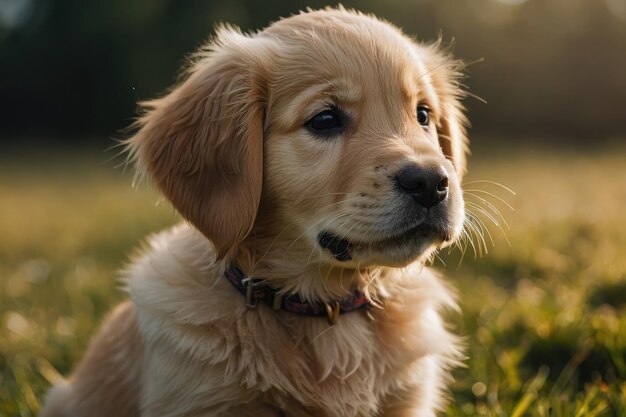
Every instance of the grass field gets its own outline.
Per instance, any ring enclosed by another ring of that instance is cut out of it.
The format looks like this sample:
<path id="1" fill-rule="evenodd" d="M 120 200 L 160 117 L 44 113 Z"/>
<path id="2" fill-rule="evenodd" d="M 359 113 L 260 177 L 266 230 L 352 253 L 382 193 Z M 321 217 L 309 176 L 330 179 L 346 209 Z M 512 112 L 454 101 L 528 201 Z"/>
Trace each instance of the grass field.
<path id="1" fill-rule="evenodd" d="M 495 218 L 500 226 L 490 225 L 484 237 L 488 253 L 476 257 L 470 244 L 461 263 L 459 250 L 441 254 L 436 267 L 444 268 L 450 281 L 458 290 L 463 313 L 448 315 L 456 331 L 467 338 L 467 367 L 456 371 L 449 416 L 626 416 L 626 147 L 614 147 L 584 152 L 559 148 L 547 152 L 502 147 L 497 150 L 475 150 L 466 184 L 468 207 L 486 223 Z M 147 187 L 131 188 L 132 174 L 104 162 L 110 155 L 92 152 L 35 155 L 24 151 L 0 155 L 0 416 L 36 416 L 43 395 L 58 372 L 65 374 L 76 364 L 104 314 L 124 296 L 117 285 L 116 272 L 145 235 L 177 221 L 172 209 Z M 496 181 L 514 189 L 515 196 L 496 184 L 483 181 Z M 493 212 L 498 208 L 511 229 Z M 478 238 L 473 241 L 477 252 L 482 244 Z M 480 214 L 476 204 L 488 212 Z"/>

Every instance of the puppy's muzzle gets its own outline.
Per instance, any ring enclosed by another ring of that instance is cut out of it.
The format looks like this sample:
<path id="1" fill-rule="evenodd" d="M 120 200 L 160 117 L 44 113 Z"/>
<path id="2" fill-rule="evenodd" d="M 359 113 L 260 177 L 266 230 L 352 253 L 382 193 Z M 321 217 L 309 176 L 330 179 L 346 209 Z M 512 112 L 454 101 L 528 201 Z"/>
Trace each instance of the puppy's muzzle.
<path id="1" fill-rule="evenodd" d="M 446 170 L 440 165 L 433 164 L 427 165 L 416 165 L 412 164 L 401 169 L 395 177 L 396 186 L 400 192 L 408 194 L 412 197 L 415 202 L 428 209 L 440 203 L 448 197 L 448 176 Z"/>

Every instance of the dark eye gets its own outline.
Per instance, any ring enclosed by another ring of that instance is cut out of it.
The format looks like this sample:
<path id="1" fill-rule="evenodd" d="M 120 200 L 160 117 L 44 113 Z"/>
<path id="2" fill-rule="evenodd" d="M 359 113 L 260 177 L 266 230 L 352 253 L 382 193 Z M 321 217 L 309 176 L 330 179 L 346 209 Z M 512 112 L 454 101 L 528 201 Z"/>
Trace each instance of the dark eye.
<path id="1" fill-rule="evenodd" d="M 416 115 L 418 123 L 423 126 L 426 127 L 429 125 L 430 121 L 430 110 L 428 107 L 422 106 L 418 106 Z"/>
<path id="2" fill-rule="evenodd" d="M 312 132 L 326 137 L 335 135 L 341 133 L 344 128 L 343 118 L 337 110 L 329 109 L 321 112 L 312 117 L 305 125 Z"/>

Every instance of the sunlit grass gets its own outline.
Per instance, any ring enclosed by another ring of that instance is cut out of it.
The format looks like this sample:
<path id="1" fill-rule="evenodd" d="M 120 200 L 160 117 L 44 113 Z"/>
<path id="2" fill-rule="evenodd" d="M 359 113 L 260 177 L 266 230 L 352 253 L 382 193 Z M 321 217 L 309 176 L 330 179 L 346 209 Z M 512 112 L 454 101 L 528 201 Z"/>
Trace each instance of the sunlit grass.
<path id="1" fill-rule="evenodd" d="M 495 243 L 486 256 L 476 259 L 469 252 L 458 269 L 449 267 L 447 272 L 458 289 L 463 313 L 459 320 L 459 328 L 468 338 L 468 368 L 458 372 L 451 415 L 508 416 L 626 416 L 626 258 L 626 225 L 624 214 L 626 203 L 626 153 L 624 148 L 579 152 L 557 149 L 546 151 L 522 151 L 514 149 L 475 157 L 468 183 L 474 179 L 499 181 L 516 191 L 515 196 L 492 184 L 476 182 L 472 185 L 503 198 L 514 207 L 514 212 L 492 196 L 484 194 L 503 214 L 511 228 L 504 227 L 510 246 L 496 227 L 490 227 Z"/>
<path id="2" fill-rule="evenodd" d="M 0 166 L 0 416 L 32 416 L 37 412 L 43 394 L 49 385 L 45 377 L 54 378 L 56 371 L 66 374 L 80 358 L 90 337 L 107 311 L 124 296 L 119 290 L 117 271 L 123 266 L 129 252 L 140 243 L 142 237 L 177 220 L 168 204 L 158 204 L 159 198 L 147 186 L 136 190 L 131 188 L 132 172 L 124 173 L 111 162 L 105 162 L 112 154 L 98 152 L 33 154 L 2 155 Z"/>
<path id="3" fill-rule="evenodd" d="M 626 225 L 626 148 L 614 148 L 589 153 L 558 149 L 540 152 L 501 148 L 497 151 L 475 150 L 467 183 L 472 192 L 465 197 L 498 218 L 493 208 L 498 209 L 510 227 L 498 220 L 511 245 L 497 226 L 488 227 L 494 242 L 485 234 L 488 254 L 476 258 L 470 245 L 459 268 L 460 250 L 440 255 L 447 266 L 446 274 L 458 291 L 463 315 L 449 314 L 457 332 L 467 336 L 467 368 L 456 371 L 450 416 L 626 416 Z M 65 374 L 78 361 L 102 317 L 124 295 L 118 290 L 117 272 L 146 234 L 178 221 L 171 208 L 147 187 L 131 189 L 132 172 L 125 173 L 104 161 L 111 155 L 91 152 L 30 155 L 23 153 L 0 156 L 0 416 L 33 416 L 38 411 L 43 394 L 58 372 Z M 489 218 L 470 203 L 469 207 L 488 225 Z M 492 183 L 479 181 L 497 181 L 515 190 L 515 195 Z M 496 197 L 502 198 L 514 208 L 513 212 Z M 488 200 L 492 208 L 475 195 Z"/>

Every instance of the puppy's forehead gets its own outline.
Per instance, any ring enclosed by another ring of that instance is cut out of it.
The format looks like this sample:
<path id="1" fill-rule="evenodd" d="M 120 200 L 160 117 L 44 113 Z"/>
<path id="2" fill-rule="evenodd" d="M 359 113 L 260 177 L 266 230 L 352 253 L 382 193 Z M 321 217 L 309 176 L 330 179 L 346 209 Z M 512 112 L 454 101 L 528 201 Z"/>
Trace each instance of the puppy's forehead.
<path id="1" fill-rule="evenodd" d="M 426 52 L 396 28 L 389 24 L 368 16 L 337 10 L 325 10 L 291 17 L 277 22 L 261 33 L 277 37 L 281 44 L 278 52 L 275 79 L 276 92 L 283 90 L 313 92 L 317 89 L 324 92 L 331 88 L 338 92 L 350 90 L 353 99 L 358 100 L 365 93 L 378 89 L 387 96 L 398 94 L 409 98 L 417 93 L 434 96 L 426 60 Z"/>

